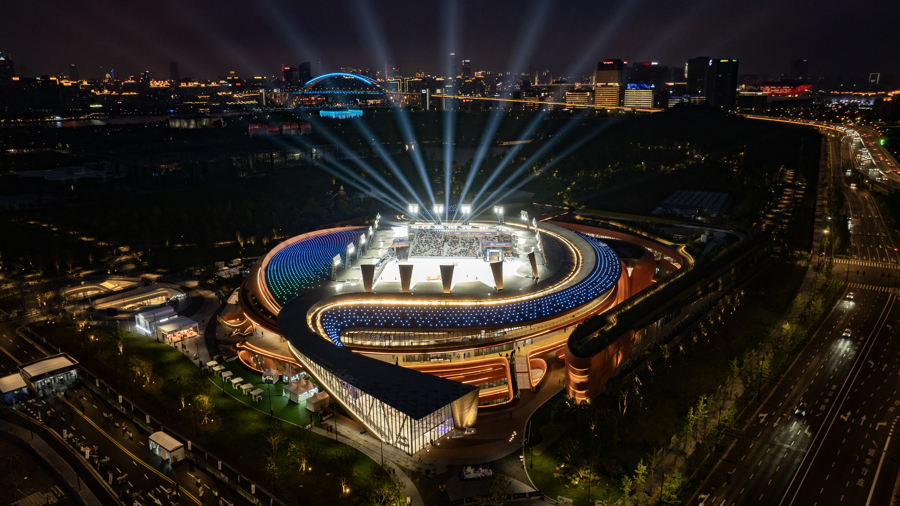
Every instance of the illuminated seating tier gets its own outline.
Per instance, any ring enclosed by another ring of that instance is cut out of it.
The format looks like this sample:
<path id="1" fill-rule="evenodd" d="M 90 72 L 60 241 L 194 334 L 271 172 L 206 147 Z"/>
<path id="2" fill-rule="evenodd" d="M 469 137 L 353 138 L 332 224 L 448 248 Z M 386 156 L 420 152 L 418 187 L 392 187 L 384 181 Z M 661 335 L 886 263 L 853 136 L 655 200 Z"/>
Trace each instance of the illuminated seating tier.
<path id="1" fill-rule="evenodd" d="M 326 311 L 321 318 L 321 323 L 329 338 L 336 344 L 341 345 L 340 336 L 345 329 L 360 327 L 410 328 L 423 329 L 446 329 L 491 327 L 501 325 L 515 325 L 556 315 L 581 306 L 599 297 L 615 286 L 621 274 L 621 264 L 619 259 L 609 247 L 595 239 L 582 235 L 596 254 L 597 262 L 589 275 L 575 285 L 560 291 L 531 299 L 503 304 L 449 307 L 445 306 L 374 306 L 362 304 L 335 307 Z"/>
<path id="2" fill-rule="evenodd" d="M 300 240 L 283 248 L 273 256 L 266 267 L 265 273 L 266 283 L 278 303 L 283 306 L 286 302 L 306 290 L 314 289 L 323 285 L 328 279 L 333 257 L 338 253 L 343 258 L 346 253 L 346 246 L 352 242 L 356 243 L 365 229 L 359 228 L 318 235 Z"/>

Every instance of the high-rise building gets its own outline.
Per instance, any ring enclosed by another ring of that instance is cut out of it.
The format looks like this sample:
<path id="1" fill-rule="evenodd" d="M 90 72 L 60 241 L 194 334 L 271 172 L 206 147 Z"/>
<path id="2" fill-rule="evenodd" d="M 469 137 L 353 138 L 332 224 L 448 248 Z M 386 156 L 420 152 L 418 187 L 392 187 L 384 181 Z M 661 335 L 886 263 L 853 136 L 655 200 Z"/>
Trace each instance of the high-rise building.
<path id="1" fill-rule="evenodd" d="M 15 74 L 14 64 L 12 56 L 9 52 L 0 51 L 0 82 L 4 82 L 11 81 Z"/>
<path id="2" fill-rule="evenodd" d="M 693 94 L 706 95 L 706 85 L 712 60 L 709 57 L 704 56 L 691 59 L 687 62 L 686 69 L 686 90 L 688 94 Z"/>
<path id="3" fill-rule="evenodd" d="M 789 78 L 793 81 L 797 81 L 804 83 L 809 80 L 808 69 L 808 60 L 801 59 L 791 61 L 790 67 Z"/>
<path id="4" fill-rule="evenodd" d="M 69 68 L 68 79 L 74 81 L 78 81 L 79 79 L 79 73 L 76 65 L 73 63 L 74 64 L 70 64 Z"/>
<path id="5" fill-rule="evenodd" d="M 617 107 L 621 106 L 620 95 L 621 86 L 614 84 L 612 85 L 601 85 L 596 87 L 594 93 L 594 105 L 600 107 Z"/>
<path id="6" fill-rule="evenodd" d="M 738 82 L 738 59 L 711 59 L 709 65 L 709 71 L 706 88 L 706 104 L 728 111 L 735 109 L 736 105 Z"/>
<path id="7" fill-rule="evenodd" d="M 472 77 L 470 60 L 463 60 L 462 63 L 461 77 L 464 79 L 469 79 Z"/>
<path id="8" fill-rule="evenodd" d="M 666 108 L 668 103 L 667 80 L 668 67 L 654 62 L 634 62 L 632 65 L 632 73 L 629 82 L 634 83 L 642 83 L 652 87 L 654 98 L 654 106 L 660 108 Z"/>
<path id="9" fill-rule="evenodd" d="M 649 109 L 654 107 L 654 97 L 653 90 L 643 86 L 635 85 L 628 85 L 628 87 L 624 92 L 624 96 L 623 103 L 624 107 Z"/>
<path id="10" fill-rule="evenodd" d="M 611 59 L 598 62 L 597 70 L 595 74 L 594 84 L 598 85 L 613 84 L 621 86 L 624 82 L 624 75 L 625 63 L 620 59 Z"/>
<path id="11" fill-rule="evenodd" d="M 180 80 L 180 76 L 179 69 L 177 61 L 170 61 L 170 81 L 176 82 Z"/>
<path id="12" fill-rule="evenodd" d="M 301 63 L 298 67 L 298 84 L 301 86 L 308 82 L 313 78 L 311 70 L 311 65 L 309 61 Z"/>
<path id="13" fill-rule="evenodd" d="M 288 89 L 296 89 L 298 82 L 298 69 L 294 67 L 283 66 L 282 68 L 284 85 Z"/>
<path id="14" fill-rule="evenodd" d="M 451 75 L 447 76 L 451 78 L 459 76 L 459 63 L 456 57 L 456 53 L 450 53 L 449 58 L 449 71 Z"/>

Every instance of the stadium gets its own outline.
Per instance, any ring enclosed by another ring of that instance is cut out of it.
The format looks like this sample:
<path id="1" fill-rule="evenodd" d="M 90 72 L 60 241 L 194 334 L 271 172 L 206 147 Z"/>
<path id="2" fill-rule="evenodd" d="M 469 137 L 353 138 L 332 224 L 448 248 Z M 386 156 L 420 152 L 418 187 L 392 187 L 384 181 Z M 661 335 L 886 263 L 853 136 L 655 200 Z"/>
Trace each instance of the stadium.
<path id="1" fill-rule="evenodd" d="M 446 435 L 458 437 L 474 432 L 479 412 L 514 402 L 521 392 L 537 390 L 551 362 L 566 360 L 567 333 L 584 319 L 606 311 L 682 267 L 686 259 L 669 246 L 619 231 L 530 219 L 523 210 L 519 219 L 504 224 L 501 208 L 496 221 L 471 221 L 454 210 L 434 215 L 416 212 L 376 218 L 367 225 L 324 229 L 287 239 L 256 261 L 239 293 L 240 314 L 224 317 L 239 329 L 242 324 L 269 338 L 244 340 L 236 345 L 243 364 L 256 370 L 303 368 L 352 418 L 378 438 L 413 455 Z M 578 394 L 578 384 L 595 391 L 613 369 L 604 364 L 593 374 L 567 368 L 569 394 Z"/>

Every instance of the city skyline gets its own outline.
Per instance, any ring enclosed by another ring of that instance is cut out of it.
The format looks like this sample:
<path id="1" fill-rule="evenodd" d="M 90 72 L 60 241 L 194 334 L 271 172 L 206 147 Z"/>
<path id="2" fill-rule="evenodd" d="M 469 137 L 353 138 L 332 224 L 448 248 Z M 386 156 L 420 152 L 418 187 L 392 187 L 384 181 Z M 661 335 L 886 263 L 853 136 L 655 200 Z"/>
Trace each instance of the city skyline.
<path id="1" fill-rule="evenodd" d="M 485 5 L 432 2 L 401 2 L 389 11 L 356 0 L 300 7 L 279 2 L 260 2 L 247 9 L 230 2 L 195 2 L 190 7 L 166 1 L 123 7 L 101 0 L 88 7 L 61 5 L 49 12 L 20 4 L 5 7 L 7 14 L 0 22 L 0 49 L 12 53 L 19 76 L 65 73 L 75 63 L 82 78 L 101 77 L 113 67 L 119 77 L 147 70 L 168 78 L 169 61 L 178 61 L 181 77 L 212 78 L 234 71 L 243 76 L 275 76 L 282 65 L 311 61 L 313 75 L 346 67 L 379 70 L 388 58 L 408 76 L 420 71 L 433 75 L 446 75 L 448 53 L 457 53 L 457 69 L 463 60 L 471 60 L 472 71 L 522 72 L 550 70 L 554 75 L 589 76 L 599 59 L 618 58 L 629 61 L 653 60 L 674 67 L 700 55 L 740 59 L 742 74 L 788 75 L 790 62 L 799 58 L 810 60 L 810 76 L 862 77 L 871 72 L 898 73 L 898 64 L 876 48 L 898 47 L 897 32 L 877 27 L 885 18 L 866 15 L 879 7 L 879 1 L 839 15 L 828 4 L 809 11 L 801 6 L 695 2 L 686 7 L 650 0 L 589 6 L 567 1 L 537 1 L 523 5 L 500 1 Z M 847 26 L 866 25 L 870 51 L 857 51 L 842 38 Z"/>

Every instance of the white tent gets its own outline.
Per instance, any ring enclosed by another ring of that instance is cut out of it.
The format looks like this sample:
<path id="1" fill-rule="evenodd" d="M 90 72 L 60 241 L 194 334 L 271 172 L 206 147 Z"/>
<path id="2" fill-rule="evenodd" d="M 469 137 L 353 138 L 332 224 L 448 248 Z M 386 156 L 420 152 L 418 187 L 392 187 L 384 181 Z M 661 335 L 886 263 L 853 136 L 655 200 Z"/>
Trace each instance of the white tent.
<path id="1" fill-rule="evenodd" d="M 150 435 L 149 446 L 152 451 L 164 459 L 169 459 L 172 464 L 184 459 L 185 455 L 183 444 L 164 432 L 159 431 Z"/>
<path id="2" fill-rule="evenodd" d="M 304 370 L 297 368 L 293 368 L 293 367 L 286 371 L 283 375 L 285 382 L 292 382 L 298 380 L 301 376 Z"/>
<path id="3" fill-rule="evenodd" d="M 275 383 L 281 375 L 274 368 L 270 368 L 262 374 L 262 381 L 265 383 Z"/>
<path id="4" fill-rule="evenodd" d="M 310 382 L 301 379 L 300 381 L 294 382 L 287 384 L 283 387 L 283 395 L 289 398 L 290 401 L 297 403 L 307 399 L 315 394 L 318 390 L 316 386 Z"/>
<path id="5" fill-rule="evenodd" d="M 308 411 L 315 412 L 322 410 L 321 409 L 330 405 L 330 397 L 328 393 L 323 391 L 324 392 L 319 392 L 312 396 L 307 399 L 306 403 L 306 407 Z"/>

